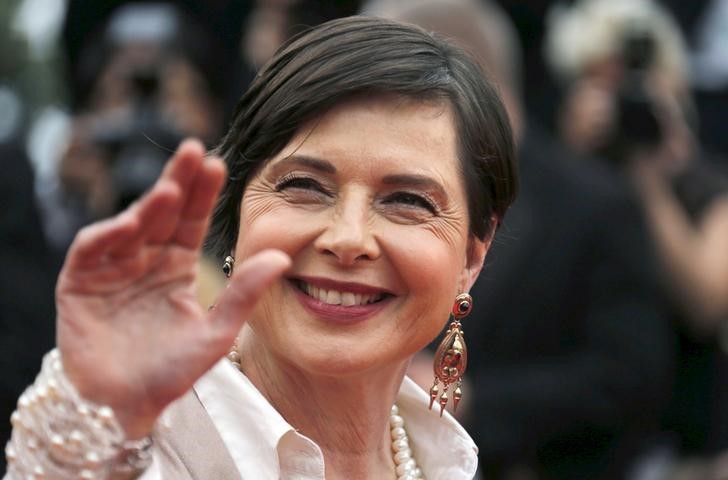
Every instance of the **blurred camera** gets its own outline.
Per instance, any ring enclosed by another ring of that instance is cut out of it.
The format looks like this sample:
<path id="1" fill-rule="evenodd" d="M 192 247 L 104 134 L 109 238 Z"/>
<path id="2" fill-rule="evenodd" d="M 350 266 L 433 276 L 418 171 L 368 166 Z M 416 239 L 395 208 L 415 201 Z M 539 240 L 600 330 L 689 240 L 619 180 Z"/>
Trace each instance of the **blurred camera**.
<path id="1" fill-rule="evenodd" d="M 93 140 L 95 144 L 103 149 L 109 159 L 112 185 L 117 199 L 116 212 L 123 210 L 152 186 L 161 173 L 170 154 L 184 136 L 176 127 L 162 117 L 156 102 L 160 83 L 160 73 L 154 65 L 135 67 L 129 75 L 129 80 L 133 93 L 132 107 L 129 114 L 114 118 L 97 126 Z"/>
<path id="2" fill-rule="evenodd" d="M 633 24 L 626 32 L 623 38 L 621 57 L 625 68 L 624 77 L 617 92 L 615 125 L 611 140 L 608 145 L 604 156 L 617 163 L 623 163 L 630 153 L 640 148 L 652 148 L 659 145 L 663 137 L 659 121 L 656 115 L 656 108 L 648 89 L 647 79 L 655 58 L 656 50 L 656 40 L 650 30 L 638 24 Z"/>

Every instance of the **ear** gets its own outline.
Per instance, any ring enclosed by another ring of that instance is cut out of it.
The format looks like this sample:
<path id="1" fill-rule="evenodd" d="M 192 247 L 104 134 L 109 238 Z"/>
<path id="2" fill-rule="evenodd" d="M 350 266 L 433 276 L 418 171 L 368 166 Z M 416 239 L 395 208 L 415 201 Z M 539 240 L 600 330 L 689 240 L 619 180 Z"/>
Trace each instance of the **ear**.
<path id="1" fill-rule="evenodd" d="M 472 235 L 471 234 L 469 239 L 466 254 L 466 264 L 464 268 L 461 283 L 461 292 L 467 292 L 470 290 L 477 279 L 484 264 L 485 259 L 491 245 L 495 231 L 495 226 L 483 240 Z M 494 223 L 497 220 L 493 219 Z"/>

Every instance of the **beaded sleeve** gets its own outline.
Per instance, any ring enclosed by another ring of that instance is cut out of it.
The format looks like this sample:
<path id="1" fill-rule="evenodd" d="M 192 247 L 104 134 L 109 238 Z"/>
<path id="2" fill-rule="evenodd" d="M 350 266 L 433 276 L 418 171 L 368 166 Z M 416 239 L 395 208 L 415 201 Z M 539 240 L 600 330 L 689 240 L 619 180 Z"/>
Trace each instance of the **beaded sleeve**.
<path id="1" fill-rule="evenodd" d="M 44 357 L 42 369 L 35 381 L 20 397 L 11 418 L 13 434 L 5 449 L 8 464 L 7 479 L 102 479 L 135 478 L 151 464 L 151 437 L 135 441 L 127 441 L 123 430 L 110 407 L 97 405 L 82 398 L 64 373 L 60 355 L 55 348 Z"/>

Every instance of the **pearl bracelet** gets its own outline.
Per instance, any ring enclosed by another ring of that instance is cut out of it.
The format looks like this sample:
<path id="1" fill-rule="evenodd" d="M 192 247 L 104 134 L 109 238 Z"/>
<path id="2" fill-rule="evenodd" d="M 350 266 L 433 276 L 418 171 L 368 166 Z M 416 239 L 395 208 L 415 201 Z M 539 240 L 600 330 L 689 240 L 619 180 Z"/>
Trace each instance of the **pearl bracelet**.
<path id="1" fill-rule="evenodd" d="M 110 407 L 97 405 L 82 398 L 65 375 L 58 350 L 54 349 L 44 356 L 42 368 L 34 383 L 19 398 L 16 409 L 10 417 L 13 428 L 12 437 L 5 450 L 10 478 L 51 479 L 102 479 L 114 476 L 126 476 L 146 469 L 151 462 L 151 437 L 146 437 L 137 441 L 126 441 L 124 432 Z"/>

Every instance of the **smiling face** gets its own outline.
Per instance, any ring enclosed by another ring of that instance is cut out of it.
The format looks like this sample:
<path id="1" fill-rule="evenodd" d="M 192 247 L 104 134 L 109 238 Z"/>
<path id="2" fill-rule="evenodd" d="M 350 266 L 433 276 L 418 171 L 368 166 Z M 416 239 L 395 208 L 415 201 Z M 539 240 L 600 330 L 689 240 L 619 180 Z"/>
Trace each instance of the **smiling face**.
<path id="1" fill-rule="evenodd" d="M 343 375 L 392 366 L 405 360 L 429 343 L 443 327 L 456 294 L 469 288 L 481 266 L 487 245 L 470 235 L 466 195 L 457 153 L 457 137 L 451 109 L 445 102 L 425 102 L 387 97 L 348 100 L 304 127 L 282 151 L 267 163 L 248 185 L 243 196 L 239 234 L 235 252 L 240 259 L 266 248 L 278 248 L 292 257 L 292 266 L 286 277 L 273 286 L 259 302 L 249 324 L 270 353 L 306 371 L 326 375 Z"/>

